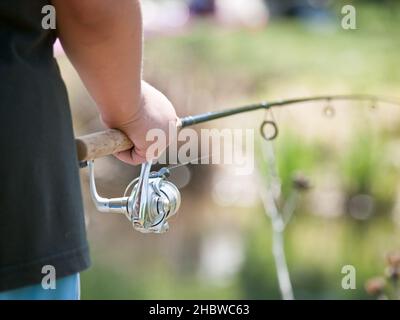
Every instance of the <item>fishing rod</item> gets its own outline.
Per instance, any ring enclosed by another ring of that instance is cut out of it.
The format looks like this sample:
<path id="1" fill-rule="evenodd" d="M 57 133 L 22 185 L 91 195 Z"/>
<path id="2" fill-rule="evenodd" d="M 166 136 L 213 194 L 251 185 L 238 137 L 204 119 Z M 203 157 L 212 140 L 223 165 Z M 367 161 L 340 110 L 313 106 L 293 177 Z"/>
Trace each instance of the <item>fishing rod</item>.
<path id="1" fill-rule="evenodd" d="M 172 182 L 168 181 L 169 173 L 168 168 L 163 168 L 156 172 L 151 172 L 152 161 L 142 164 L 140 175 L 129 184 L 122 197 L 114 198 L 104 198 L 99 195 L 96 188 L 94 170 L 94 159 L 132 149 L 134 144 L 122 131 L 115 129 L 108 130 L 79 137 L 75 139 L 80 167 L 89 167 L 90 194 L 97 210 L 101 212 L 118 213 L 124 214 L 138 231 L 145 233 L 162 233 L 168 230 L 168 219 L 176 214 L 180 206 L 181 198 L 179 190 Z M 304 103 L 323 101 L 327 103 L 329 108 L 332 101 L 369 101 L 373 107 L 377 103 L 391 104 L 400 106 L 400 101 L 380 96 L 359 94 L 357 95 L 329 95 L 280 100 L 270 102 L 266 101 L 234 108 L 183 117 L 178 119 L 177 125 L 179 129 L 206 122 L 239 114 L 260 110 L 268 110 L 273 108 Z M 264 120 L 261 125 L 260 131 L 265 140 L 274 140 L 278 134 L 278 127 L 274 121 Z M 273 133 L 267 136 L 264 129 L 269 124 L 273 129 Z M 131 193 L 127 197 L 127 190 L 132 187 Z"/>
<path id="2" fill-rule="evenodd" d="M 281 100 L 270 102 L 262 102 L 245 106 L 218 111 L 204 113 L 198 115 L 181 118 L 182 127 L 185 127 L 221 118 L 227 117 L 232 115 L 254 111 L 262 109 L 267 110 L 276 107 L 304 103 L 309 102 L 326 101 L 326 102 L 343 100 L 348 101 L 354 100 L 363 101 L 369 101 L 373 103 L 380 102 L 391 104 L 400 105 L 400 102 L 389 98 L 370 95 L 330 95 L 325 96 L 316 96 L 310 97 Z"/>

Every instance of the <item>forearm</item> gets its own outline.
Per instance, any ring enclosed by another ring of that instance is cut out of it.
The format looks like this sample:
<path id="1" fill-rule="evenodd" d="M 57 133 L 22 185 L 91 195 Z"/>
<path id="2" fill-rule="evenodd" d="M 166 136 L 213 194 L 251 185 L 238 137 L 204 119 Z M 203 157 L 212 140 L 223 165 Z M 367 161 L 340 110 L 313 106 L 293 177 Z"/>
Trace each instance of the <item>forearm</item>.
<path id="1" fill-rule="evenodd" d="M 142 43 L 142 20 L 139 0 L 53 0 L 57 14 L 57 27 L 62 45 L 72 63 L 78 72 L 85 85 L 97 104 L 104 122 L 111 127 L 118 127 L 134 118 L 140 107 L 141 91 Z"/>

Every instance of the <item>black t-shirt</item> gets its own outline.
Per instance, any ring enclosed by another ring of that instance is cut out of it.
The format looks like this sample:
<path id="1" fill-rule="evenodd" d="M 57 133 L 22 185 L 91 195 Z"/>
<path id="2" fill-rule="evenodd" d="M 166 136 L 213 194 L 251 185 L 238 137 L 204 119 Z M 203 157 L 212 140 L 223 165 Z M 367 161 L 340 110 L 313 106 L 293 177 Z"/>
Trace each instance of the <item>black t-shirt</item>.
<path id="1" fill-rule="evenodd" d="M 42 7 L 51 3 L 45 0 L 0 0 L 0 291 L 42 282 L 42 266 L 51 265 L 55 267 L 57 278 L 78 272 L 88 267 L 89 259 L 84 220 L 77 161 L 71 118 L 66 90 L 53 54 L 52 46 L 56 38 L 56 30 L 43 30 L 42 25 Z"/>

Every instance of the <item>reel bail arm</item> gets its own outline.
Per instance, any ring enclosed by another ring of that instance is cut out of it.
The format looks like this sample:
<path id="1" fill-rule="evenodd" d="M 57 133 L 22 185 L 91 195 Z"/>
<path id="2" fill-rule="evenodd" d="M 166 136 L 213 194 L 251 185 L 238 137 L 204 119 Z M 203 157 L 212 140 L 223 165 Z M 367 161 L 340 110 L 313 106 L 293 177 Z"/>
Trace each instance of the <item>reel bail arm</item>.
<path id="1" fill-rule="evenodd" d="M 92 200 L 96 207 L 98 211 L 106 213 L 119 213 L 126 214 L 127 211 L 128 197 L 111 198 L 111 199 L 102 197 L 98 194 L 95 182 L 94 169 L 94 159 L 87 162 L 89 169 L 90 191 L 91 196 Z"/>

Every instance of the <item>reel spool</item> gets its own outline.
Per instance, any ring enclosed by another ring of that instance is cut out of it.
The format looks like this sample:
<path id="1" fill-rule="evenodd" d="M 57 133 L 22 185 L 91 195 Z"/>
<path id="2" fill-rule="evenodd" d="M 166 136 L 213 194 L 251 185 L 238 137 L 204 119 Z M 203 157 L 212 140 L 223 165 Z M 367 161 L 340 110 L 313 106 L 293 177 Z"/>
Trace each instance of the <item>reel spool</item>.
<path id="1" fill-rule="evenodd" d="M 94 173 L 94 160 L 88 161 L 90 181 L 90 191 L 92 199 L 98 211 L 108 213 L 123 213 L 133 225 L 133 228 L 143 233 L 161 233 L 166 232 L 169 228 L 168 219 L 176 214 L 180 206 L 181 198 L 178 188 L 171 182 L 167 180 L 169 173 L 168 168 L 163 168 L 156 172 L 150 172 L 152 163 L 150 162 L 142 164 L 140 176 L 131 182 L 128 186 L 123 197 L 115 198 L 104 198 L 99 195 L 96 188 Z M 129 196 L 124 195 L 132 185 L 132 190 Z"/>

